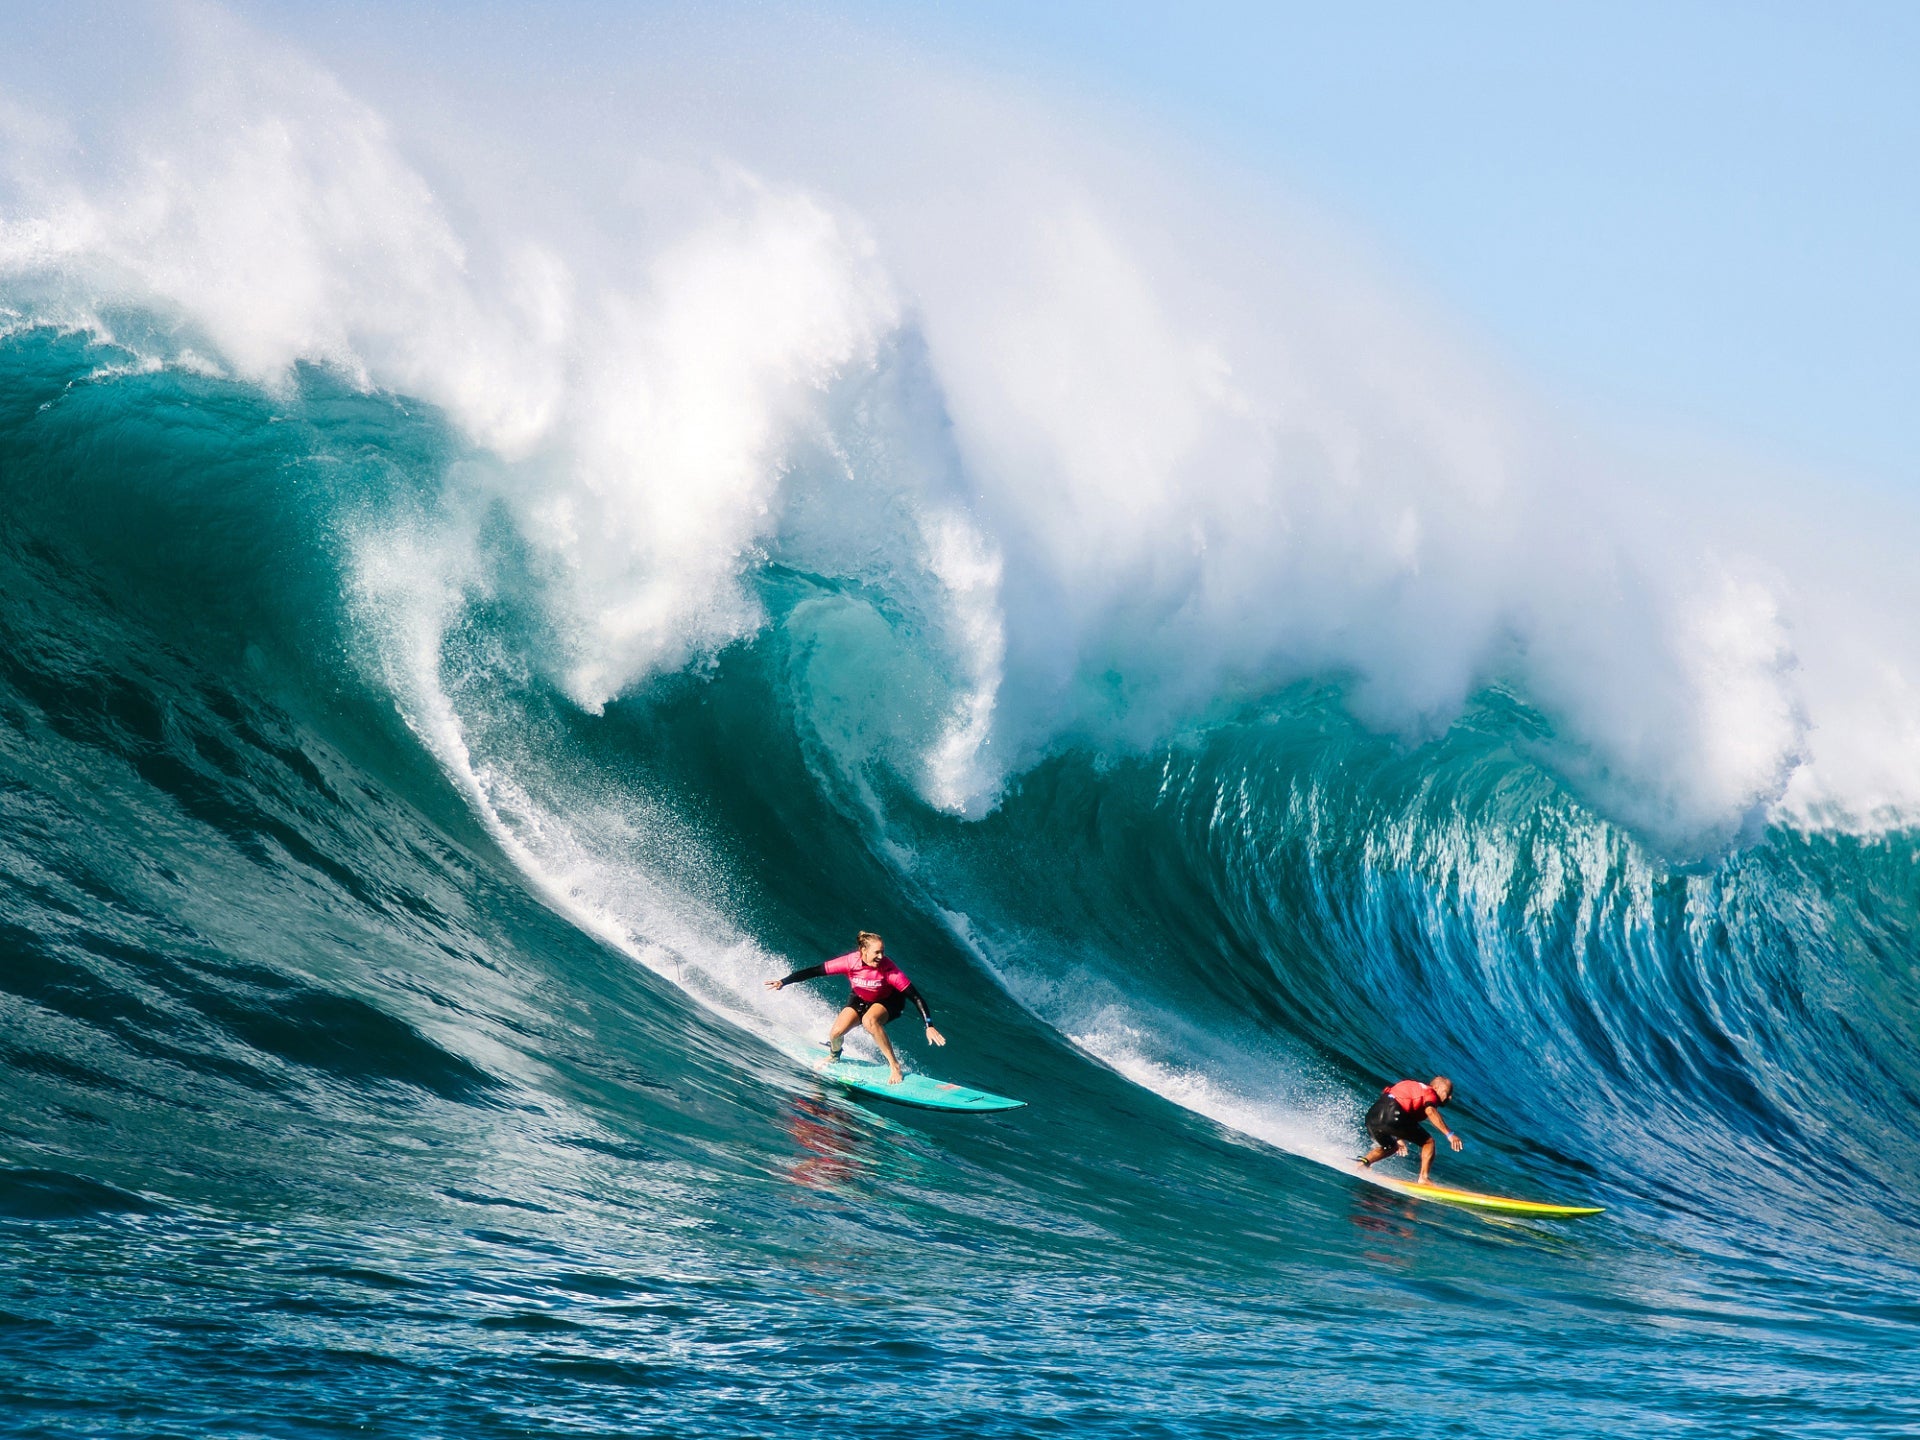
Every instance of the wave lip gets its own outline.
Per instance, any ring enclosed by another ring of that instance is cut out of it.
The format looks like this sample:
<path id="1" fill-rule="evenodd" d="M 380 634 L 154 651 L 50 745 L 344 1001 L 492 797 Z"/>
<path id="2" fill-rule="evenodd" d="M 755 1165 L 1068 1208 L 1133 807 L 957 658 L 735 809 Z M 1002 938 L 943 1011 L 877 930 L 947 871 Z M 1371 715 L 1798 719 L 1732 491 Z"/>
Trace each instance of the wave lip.
<path id="1" fill-rule="evenodd" d="M 990 85 L 897 86 L 867 57 L 804 83 L 763 58 L 786 118 L 775 135 L 645 109 L 572 127 L 564 96 L 530 114 L 493 95 L 461 135 L 212 11 L 173 34 L 164 106 L 21 118 L 1 138 L 0 286 L 17 322 L 84 327 L 133 347 L 136 361 L 226 375 L 288 400 L 307 365 L 444 415 L 459 454 L 431 505 L 365 518 L 362 577 L 415 615 L 402 629 L 416 651 L 469 608 L 513 591 L 531 612 L 529 662 L 586 711 L 767 630 L 759 583 L 772 563 L 868 587 L 917 626 L 899 634 L 930 694 L 904 771 L 931 803 L 971 816 L 990 810 L 1009 780 L 1064 744 L 1141 751 L 1229 703 L 1305 680 L 1339 679 L 1365 723 L 1417 741 L 1446 731 L 1488 684 L 1510 684 L 1554 720 L 1556 765 L 1598 805 L 1664 849 L 1696 858 L 1750 839 L 1775 820 L 1859 828 L 1904 824 L 1920 795 L 1920 737 L 1904 716 L 1920 640 L 1904 620 L 1916 581 L 1877 526 L 1912 540 L 1913 517 L 1836 504 L 1813 533 L 1758 502 L 1731 514 L 1713 488 L 1598 459 L 1384 286 L 1357 275 L 1306 227 L 1162 170 L 1149 146 L 1123 152 Z M 517 183 L 461 161 L 493 129 L 507 152 L 558 127 L 571 162 Z M 883 114 L 866 168 L 808 153 L 808 136 L 833 137 L 853 81 Z M 644 162 L 583 163 L 636 135 L 679 135 Z"/>

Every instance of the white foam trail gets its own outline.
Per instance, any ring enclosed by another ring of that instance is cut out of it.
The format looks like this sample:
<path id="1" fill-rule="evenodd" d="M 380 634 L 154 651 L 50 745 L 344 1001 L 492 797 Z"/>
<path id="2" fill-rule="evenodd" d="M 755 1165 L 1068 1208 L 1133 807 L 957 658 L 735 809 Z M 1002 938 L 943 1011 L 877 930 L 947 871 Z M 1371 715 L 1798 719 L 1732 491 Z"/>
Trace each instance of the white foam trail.
<path id="1" fill-rule="evenodd" d="M 1049 939 L 1046 959 L 1029 963 L 1020 944 L 989 941 L 965 913 L 942 909 L 942 918 L 951 935 L 1012 997 L 1096 1062 L 1177 1106 L 1283 1151 L 1349 1172 L 1361 1141 L 1354 1095 L 1323 1064 L 1250 1029 L 1202 1030 L 1189 1018 L 1156 1007 L 1097 969 L 1079 966 L 1055 953 Z"/>
<path id="2" fill-rule="evenodd" d="M 1354 1098 L 1334 1083 L 1303 1084 L 1300 1058 L 1261 1054 L 1259 1046 L 1235 1056 L 1234 1068 L 1241 1072 L 1264 1062 L 1264 1083 L 1246 1088 L 1218 1079 L 1201 1066 L 1186 1066 L 1153 1057 L 1165 1022 L 1147 1024 L 1111 1015 L 1093 1028 L 1067 1033 L 1074 1044 L 1132 1082 L 1182 1108 L 1289 1153 L 1343 1170 L 1352 1170 L 1358 1136 Z"/>
<path id="3" fill-rule="evenodd" d="M 585 931 L 676 985 L 717 1016 L 782 1048 L 820 1041 L 838 1007 L 809 992 L 768 993 L 763 982 L 796 967 L 744 936 L 719 908 L 667 883 L 636 858 L 665 845 L 688 844 L 676 818 L 655 808 L 638 812 L 635 796 L 600 805 L 576 790 L 564 815 L 542 802 L 507 767 L 474 758 L 463 721 L 441 680 L 446 628 L 461 606 L 469 577 L 457 568 L 470 556 L 443 530 L 388 526 L 360 537 L 355 547 L 354 599 L 366 626 L 379 637 L 375 661 L 407 724 L 439 762 L 501 850 L 551 905 Z M 857 1034 L 848 1043 L 857 1054 L 867 1043 Z M 724 893 L 724 882 L 716 875 L 708 893 Z"/>

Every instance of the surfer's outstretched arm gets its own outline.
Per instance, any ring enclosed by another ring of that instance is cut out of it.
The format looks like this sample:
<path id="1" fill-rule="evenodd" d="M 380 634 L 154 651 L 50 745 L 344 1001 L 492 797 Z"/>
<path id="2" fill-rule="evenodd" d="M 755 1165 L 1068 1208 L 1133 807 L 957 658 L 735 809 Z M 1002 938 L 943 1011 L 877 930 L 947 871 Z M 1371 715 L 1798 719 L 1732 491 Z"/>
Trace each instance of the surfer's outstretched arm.
<path id="1" fill-rule="evenodd" d="M 1436 1125 L 1446 1136 L 1455 1152 L 1462 1151 L 1464 1141 L 1450 1129 L 1443 1118 L 1439 1106 L 1429 1105 L 1424 1118 Z"/>
<path id="2" fill-rule="evenodd" d="M 944 1037 L 932 1022 L 930 1008 L 915 985 L 911 984 L 902 992 L 904 998 L 910 1000 L 916 1007 L 924 1023 L 926 1035 L 929 1041 L 937 1046 L 944 1046 L 946 1042 Z"/>
<path id="3" fill-rule="evenodd" d="M 1423 1118 L 1438 1126 L 1448 1138 L 1453 1150 L 1457 1152 L 1462 1149 L 1463 1143 L 1459 1136 L 1450 1130 L 1441 1114 L 1439 1106 L 1430 1104 L 1426 1109 Z M 1437 1148 L 1433 1137 L 1429 1135 L 1420 1148 L 1419 1183 L 1428 1183 L 1433 1158 Z"/>
<path id="4" fill-rule="evenodd" d="M 779 979 L 771 979 L 765 982 L 766 988 L 777 991 L 787 984 L 819 978 L 827 973 L 824 963 L 796 970 Z"/>

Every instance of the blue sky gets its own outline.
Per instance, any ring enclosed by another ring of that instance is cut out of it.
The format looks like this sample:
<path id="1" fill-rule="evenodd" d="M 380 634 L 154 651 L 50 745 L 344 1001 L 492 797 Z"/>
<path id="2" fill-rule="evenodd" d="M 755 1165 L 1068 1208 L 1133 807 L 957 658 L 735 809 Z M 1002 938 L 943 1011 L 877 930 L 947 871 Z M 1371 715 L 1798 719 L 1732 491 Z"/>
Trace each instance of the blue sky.
<path id="1" fill-rule="evenodd" d="M 1920 493 L 1920 4 L 1376 4 L 1115 3 L 1111 0 L 851 0 L 851 14 L 1036 85 L 1077 89 L 1162 118 L 1187 137 L 1267 174 L 1357 231 L 1552 399 L 1718 441 L 1785 466 Z"/>

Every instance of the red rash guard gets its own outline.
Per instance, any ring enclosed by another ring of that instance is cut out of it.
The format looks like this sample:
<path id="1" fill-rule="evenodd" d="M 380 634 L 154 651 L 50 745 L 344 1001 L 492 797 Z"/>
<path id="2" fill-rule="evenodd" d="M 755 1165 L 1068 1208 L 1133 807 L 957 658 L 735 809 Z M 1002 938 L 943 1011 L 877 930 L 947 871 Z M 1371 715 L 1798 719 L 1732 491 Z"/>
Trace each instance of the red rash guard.
<path id="1" fill-rule="evenodd" d="M 1405 1115 L 1418 1119 L 1424 1118 L 1428 1107 L 1443 1104 L 1437 1093 L 1430 1085 L 1410 1079 L 1396 1083 L 1382 1092 L 1396 1101 Z"/>

